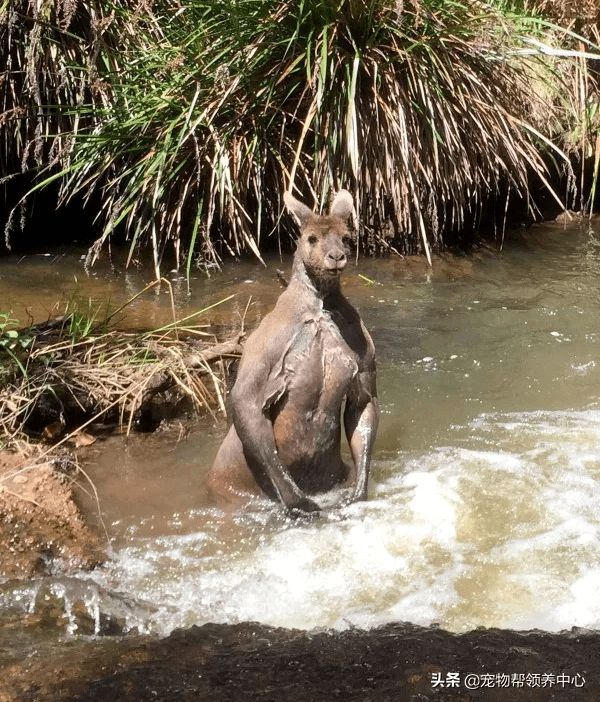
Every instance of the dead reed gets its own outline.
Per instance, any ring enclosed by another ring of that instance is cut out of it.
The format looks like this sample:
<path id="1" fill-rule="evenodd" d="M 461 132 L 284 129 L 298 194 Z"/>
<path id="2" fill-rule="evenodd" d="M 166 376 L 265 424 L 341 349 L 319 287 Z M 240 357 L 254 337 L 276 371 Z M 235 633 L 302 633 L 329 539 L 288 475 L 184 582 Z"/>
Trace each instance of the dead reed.
<path id="1" fill-rule="evenodd" d="M 565 87 L 556 98 L 562 109 L 562 123 L 556 126 L 555 131 L 565 150 L 579 166 L 578 201 L 577 206 L 582 212 L 591 214 L 594 208 L 600 170 L 600 61 L 596 58 L 590 60 L 590 51 L 595 52 L 600 44 L 600 6 L 596 0 L 537 0 L 531 4 L 537 13 L 560 26 L 565 32 L 567 47 L 578 54 L 570 64 L 570 70 L 560 70 L 560 81 Z M 556 28 L 549 28 L 550 32 L 556 34 Z"/>
<path id="2" fill-rule="evenodd" d="M 186 411 L 225 413 L 225 385 L 228 362 L 240 354 L 242 332 L 222 343 L 217 343 L 205 325 L 196 324 L 193 319 L 177 320 L 161 329 L 147 332 L 128 333 L 92 324 L 83 335 L 73 333 L 73 313 L 45 324 L 17 330 L 13 327 L 0 329 L 0 445 L 13 446 L 23 437 L 41 439 L 54 444 L 69 440 L 86 442 L 82 432 L 86 427 L 111 426 L 127 433 L 133 430 L 153 431 L 164 417 L 174 417 Z"/>

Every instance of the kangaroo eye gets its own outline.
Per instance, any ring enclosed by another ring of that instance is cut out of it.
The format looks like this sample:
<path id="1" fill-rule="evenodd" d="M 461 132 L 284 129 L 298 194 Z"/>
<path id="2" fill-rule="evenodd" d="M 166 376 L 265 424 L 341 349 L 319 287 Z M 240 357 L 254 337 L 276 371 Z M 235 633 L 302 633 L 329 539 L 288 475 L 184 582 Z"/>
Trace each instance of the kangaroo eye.
<path id="1" fill-rule="evenodd" d="M 351 240 L 351 237 L 348 235 L 346 235 L 342 237 L 342 241 L 344 245 L 349 245 Z"/>
<path id="2" fill-rule="evenodd" d="M 317 243 L 318 239 L 315 235 L 310 235 L 308 238 L 308 240 L 309 244 L 314 245 Z"/>

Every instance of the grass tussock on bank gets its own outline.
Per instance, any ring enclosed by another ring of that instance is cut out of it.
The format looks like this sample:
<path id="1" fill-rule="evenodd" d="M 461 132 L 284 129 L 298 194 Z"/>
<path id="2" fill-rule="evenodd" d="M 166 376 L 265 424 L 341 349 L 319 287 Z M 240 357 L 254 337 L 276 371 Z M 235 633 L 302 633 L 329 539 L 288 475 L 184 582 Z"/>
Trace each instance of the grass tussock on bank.
<path id="1" fill-rule="evenodd" d="M 6 0 L 0 15 L 0 59 L 7 67 L 0 82 L 3 163 L 34 172 L 36 187 L 57 186 L 61 203 L 78 197 L 99 203 L 100 235 L 90 252 L 91 262 L 116 234 L 128 238 L 132 256 L 139 247 L 151 248 L 157 278 L 170 254 L 181 265 L 220 263 L 223 256 L 252 251 L 258 256 L 272 234 L 286 241 L 291 223 L 282 214 L 282 194 L 289 186 L 323 209 L 333 189 L 350 188 L 357 204 L 358 243 L 362 249 L 426 253 L 443 247 L 447 233 L 473 230 L 486 206 L 496 198 L 508 204 L 511 194 L 528 201 L 532 176 L 550 190 L 547 156 L 567 162 L 560 139 L 572 127 L 569 115 L 581 106 L 578 83 L 570 80 L 577 58 L 559 51 L 549 54 L 540 44 L 540 37 L 560 47 L 573 37 L 530 14 L 536 4 L 505 2 L 353 0 L 204 0 L 112 3 L 107 0 Z M 7 242 L 17 224 L 17 208 L 8 222 Z"/>
<path id="2" fill-rule="evenodd" d="M 525 4 L 538 13 L 538 17 L 549 19 L 563 29 L 566 49 L 577 52 L 568 71 L 556 65 L 556 74 L 563 88 L 557 96 L 556 102 L 560 105 L 562 120 L 552 128 L 552 134 L 575 164 L 579 173 L 579 180 L 577 184 L 578 198 L 574 200 L 577 208 L 584 214 L 591 214 L 597 204 L 596 195 L 600 173 L 600 62 L 597 58 L 589 60 L 590 51 L 597 56 L 600 43 L 600 5 L 594 0 L 537 0 Z M 548 26 L 547 34 L 556 35 L 556 27 Z"/>
<path id="3" fill-rule="evenodd" d="M 225 342 L 217 344 L 205 325 L 198 324 L 195 318 L 206 310 L 156 330 L 136 333 L 125 333 L 111 328 L 111 322 L 122 307 L 100 321 L 95 317 L 85 319 L 74 308 L 63 317 L 30 327 L 18 329 L 8 315 L 3 315 L 0 333 L 0 447 L 17 447 L 20 440 L 42 440 L 54 445 L 68 441 L 77 446 L 89 440 L 87 432 L 102 429 L 129 431 L 154 431 L 164 418 L 174 418 L 186 412 L 225 413 L 225 382 L 228 362 L 241 354 L 241 333 Z"/>

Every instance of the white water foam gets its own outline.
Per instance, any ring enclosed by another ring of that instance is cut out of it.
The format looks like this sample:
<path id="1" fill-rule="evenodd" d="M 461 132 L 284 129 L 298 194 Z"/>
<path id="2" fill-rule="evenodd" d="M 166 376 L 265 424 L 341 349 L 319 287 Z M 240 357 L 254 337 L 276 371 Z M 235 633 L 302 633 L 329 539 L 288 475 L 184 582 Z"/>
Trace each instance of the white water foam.
<path id="1" fill-rule="evenodd" d="M 232 518 L 213 510 L 178 516 L 178 533 L 189 523 L 190 533 L 135 540 L 117 552 L 111 565 L 92 576 L 105 586 L 118 582 L 117 589 L 150 602 L 159 608 L 149 626 L 159 633 L 208 621 L 225 622 L 257 620 L 271 625 L 302 628 L 359 626 L 368 627 L 391 621 L 408 621 L 425 625 L 436 622 L 456 632 L 482 625 L 557 630 L 574 626 L 600 628 L 600 411 L 481 415 L 470 426 L 457 428 L 457 444 L 415 454 L 401 454 L 396 461 L 377 464 L 369 502 L 349 506 L 319 521 L 306 523 L 285 520 L 272 505 L 260 504 L 254 512 Z"/>

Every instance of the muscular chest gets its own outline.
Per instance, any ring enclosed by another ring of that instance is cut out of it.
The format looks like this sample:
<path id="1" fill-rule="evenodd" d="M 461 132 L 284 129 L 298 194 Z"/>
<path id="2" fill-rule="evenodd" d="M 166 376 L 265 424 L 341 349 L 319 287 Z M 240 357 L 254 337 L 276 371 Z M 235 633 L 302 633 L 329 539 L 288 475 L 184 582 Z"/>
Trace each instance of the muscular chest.
<path id="1" fill-rule="evenodd" d="M 337 324 L 326 314 L 317 319 L 305 322 L 299 330 L 291 345 L 284 361 L 284 372 L 288 379 L 288 391 L 291 397 L 302 396 L 307 404 L 320 405 L 341 401 L 352 381 L 358 373 L 361 360 L 358 353 L 350 347 Z"/>

